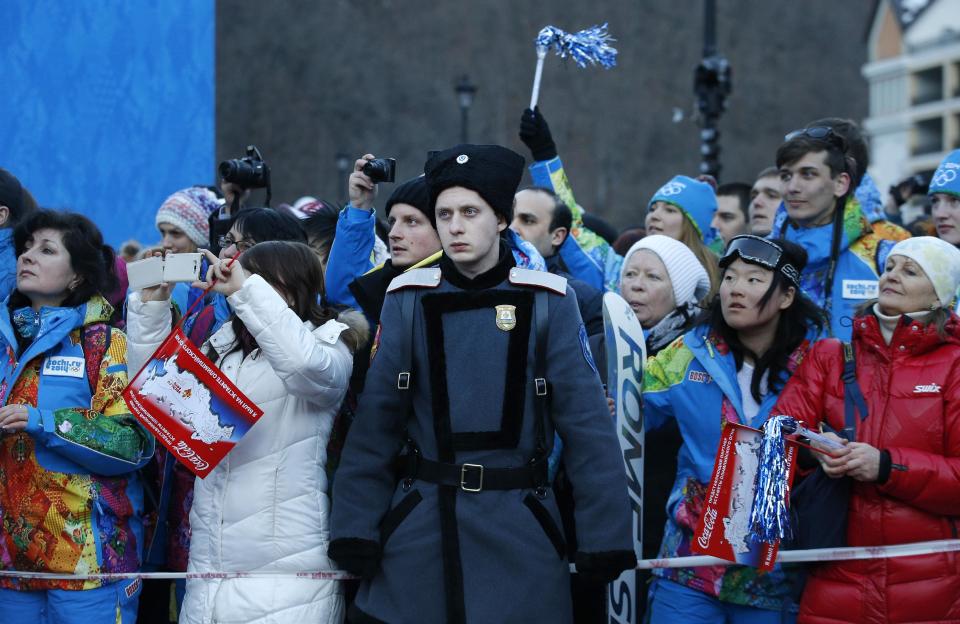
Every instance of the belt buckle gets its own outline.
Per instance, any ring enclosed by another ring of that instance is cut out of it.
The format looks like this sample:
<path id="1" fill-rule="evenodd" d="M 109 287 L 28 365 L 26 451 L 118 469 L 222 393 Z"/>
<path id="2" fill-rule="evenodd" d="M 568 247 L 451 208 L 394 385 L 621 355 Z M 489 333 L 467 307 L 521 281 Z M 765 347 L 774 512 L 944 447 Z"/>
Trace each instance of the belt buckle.
<path id="1" fill-rule="evenodd" d="M 461 478 L 460 487 L 462 491 L 469 492 L 480 492 L 483 488 L 484 467 L 481 465 L 464 463 L 461 468 Z M 479 475 L 477 487 L 468 487 L 467 480 L 468 469 L 475 469 L 479 471 Z"/>

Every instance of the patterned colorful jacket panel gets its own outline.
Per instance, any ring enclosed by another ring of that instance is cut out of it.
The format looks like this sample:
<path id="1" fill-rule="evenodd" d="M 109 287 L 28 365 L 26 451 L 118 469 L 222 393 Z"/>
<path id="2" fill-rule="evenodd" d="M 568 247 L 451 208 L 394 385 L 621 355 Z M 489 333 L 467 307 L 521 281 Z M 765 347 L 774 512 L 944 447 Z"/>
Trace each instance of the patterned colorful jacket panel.
<path id="1" fill-rule="evenodd" d="M 623 260 L 603 238 L 588 228 L 584 227 L 583 220 L 584 209 L 577 204 L 559 156 L 550 160 L 535 162 L 529 168 L 534 184 L 552 189 L 571 210 L 573 221 L 570 234 L 560 247 L 559 253 L 570 274 L 603 292 L 609 291 L 618 292 L 621 268 Z"/>
<path id="2" fill-rule="evenodd" d="M 831 292 L 829 298 L 825 291 L 830 265 L 833 224 L 809 228 L 798 228 L 790 223 L 782 203 L 778 210 L 771 236 L 778 235 L 805 248 L 808 255 L 808 262 L 801 276 L 801 287 L 814 303 L 829 312 L 831 335 L 848 342 L 852 333 L 852 320 L 860 304 L 877 297 L 878 277 L 882 270 L 886 256 L 895 241 L 887 240 L 878 235 L 866 218 L 857 200 L 852 197 L 847 200 L 844 210 L 841 239 Z"/>
<path id="3" fill-rule="evenodd" d="M 854 327 L 857 381 L 866 400 L 868 416 L 857 425 L 856 439 L 889 452 L 893 465 L 886 483 L 854 482 L 849 505 L 847 539 L 849 546 L 876 546 L 956 538 L 960 527 L 960 365 L 960 318 L 953 316 L 947 325 L 948 337 L 943 340 L 934 328 L 905 318 L 895 330 L 889 345 L 884 341 L 875 315 L 857 317 Z M 801 622 L 960 622 L 960 555 L 951 552 L 924 556 L 832 563 L 814 569 L 801 602 Z M 814 428 L 824 421 L 837 430 L 844 424 L 843 354 L 839 341 L 829 340 L 817 343 L 782 393 L 776 409 L 795 416 Z"/>
<path id="4" fill-rule="evenodd" d="M 724 422 L 737 422 L 757 427 L 765 421 L 776 400 L 775 393 L 768 394 L 761 403 L 759 413 L 748 423 L 744 417 L 735 361 L 725 344 L 702 325 L 695 328 L 647 361 L 644 377 L 644 418 L 648 430 L 658 428 L 670 418 L 676 418 L 684 441 L 679 453 L 676 479 L 667 506 L 667 522 L 659 557 L 692 556 L 692 536 L 700 517 Z M 780 567 L 767 574 L 760 574 L 753 568 L 730 566 L 657 570 L 656 574 L 728 602 L 772 610 L 793 609 L 791 594 L 792 579 Z M 808 339 L 793 354 L 792 367 L 809 347 Z"/>
<path id="5" fill-rule="evenodd" d="M 83 350 L 80 327 L 108 319 L 111 310 L 104 300 L 95 299 L 76 308 L 43 308 L 39 333 L 17 362 L 15 355 L 16 345 L 8 316 L 0 319 L 0 334 L 6 356 L 1 362 L 3 404 L 21 403 L 29 407 L 29 421 L 25 432 L 5 435 L 0 442 L 0 503 L 4 522 L 0 534 L 0 565 L 9 569 L 64 572 L 133 571 L 139 568 L 142 492 L 136 470 L 146 464 L 152 454 L 154 442 L 129 413 L 120 394 L 127 382 L 125 335 L 112 328 L 109 348 L 103 352 L 96 389 L 92 392 L 85 368 L 90 365 Z M 98 586 L 100 582 L 21 582 L 6 580 L 1 586 L 28 589 L 64 588 L 79 589 Z"/>

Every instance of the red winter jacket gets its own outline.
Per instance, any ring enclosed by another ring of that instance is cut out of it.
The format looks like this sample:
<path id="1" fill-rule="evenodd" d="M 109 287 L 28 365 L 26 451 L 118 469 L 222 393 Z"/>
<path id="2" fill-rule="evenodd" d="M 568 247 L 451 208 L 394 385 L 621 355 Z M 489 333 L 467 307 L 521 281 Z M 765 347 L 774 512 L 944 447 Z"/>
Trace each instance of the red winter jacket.
<path id="1" fill-rule="evenodd" d="M 948 338 L 942 339 L 934 327 L 902 319 L 888 346 L 884 341 L 876 317 L 871 314 L 854 319 L 853 343 L 855 348 L 857 379 L 868 407 L 868 417 L 858 424 L 856 440 L 889 451 L 893 465 L 885 484 L 854 482 L 848 513 L 847 543 L 851 546 L 887 545 L 957 538 L 960 524 L 960 318 L 953 314 L 947 325 Z M 822 564 L 813 570 L 803 594 L 799 622 L 815 624 L 904 622 L 960 622 L 960 555 L 952 552 L 931 555 Z M 838 430 L 844 426 L 843 345 L 833 338 L 816 343 L 784 389 L 774 412 L 796 416 L 815 429 L 822 420 Z"/>

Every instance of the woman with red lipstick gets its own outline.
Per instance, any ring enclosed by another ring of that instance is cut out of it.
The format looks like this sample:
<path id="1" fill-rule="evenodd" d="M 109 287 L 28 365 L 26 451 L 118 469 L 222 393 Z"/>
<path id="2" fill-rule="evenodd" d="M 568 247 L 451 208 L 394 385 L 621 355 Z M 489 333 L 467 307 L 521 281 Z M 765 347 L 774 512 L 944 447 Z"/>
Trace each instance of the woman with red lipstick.
<path id="1" fill-rule="evenodd" d="M 128 380 L 126 337 L 120 330 L 107 326 L 113 310 L 101 294 L 115 289 L 114 256 L 97 227 L 86 217 L 72 212 L 37 210 L 16 227 L 14 238 L 17 260 L 16 287 L 7 300 L 0 319 L 0 513 L 0 569 L 65 574 L 134 573 L 141 568 L 143 490 L 140 471 L 154 453 L 154 439 L 135 421 L 121 395 Z M 0 621 L 5 624 L 115 622 L 135 622 L 142 580 L 0 578 Z"/>
<path id="2" fill-rule="evenodd" d="M 676 478 L 667 505 L 667 520 L 659 557 L 690 556 L 692 537 L 702 510 L 724 422 L 736 422 L 758 428 L 770 414 L 780 391 L 822 327 L 821 313 L 799 289 L 799 276 L 806 263 L 806 251 L 790 242 L 746 235 L 732 238 L 720 263 L 721 277 L 719 292 L 702 322 L 647 361 L 644 378 L 644 418 L 649 433 L 675 420 L 682 436 Z M 703 622 L 759 624 L 793 622 L 796 616 L 791 577 L 780 568 L 761 574 L 754 568 L 731 566 L 656 570 L 649 594 L 648 614 L 650 623 Z"/>
<path id="3" fill-rule="evenodd" d="M 939 238 L 917 237 L 898 242 L 890 252 L 879 282 L 879 298 L 866 304 L 854 320 L 853 333 L 857 381 L 863 392 L 867 410 L 857 422 L 855 440 L 829 456 L 816 454 L 828 477 L 853 479 L 845 533 L 848 546 L 877 546 L 956 538 L 960 527 L 960 365 L 960 318 L 949 309 L 960 280 L 960 249 Z M 800 623 L 960 622 L 960 554 L 942 553 L 933 555 L 824 564 L 813 570 L 801 600 Z M 814 429 L 823 422 L 838 430 L 844 427 L 843 353 L 840 341 L 831 338 L 815 345 L 781 395 L 775 411 L 799 418 Z"/>

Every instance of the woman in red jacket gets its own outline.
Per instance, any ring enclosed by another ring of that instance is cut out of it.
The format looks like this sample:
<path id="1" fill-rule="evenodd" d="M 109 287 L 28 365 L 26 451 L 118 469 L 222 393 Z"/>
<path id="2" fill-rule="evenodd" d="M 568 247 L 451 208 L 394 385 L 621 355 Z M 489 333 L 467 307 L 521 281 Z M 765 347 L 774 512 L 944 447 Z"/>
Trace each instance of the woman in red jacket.
<path id="1" fill-rule="evenodd" d="M 849 546 L 887 545 L 956 538 L 960 527 L 960 318 L 950 310 L 960 279 L 960 249 L 930 236 L 900 241 L 890 252 L 879 282 L 879 300 L 865 307 L 853 321 L 857 380 L 868 406 L 868 416 L 857 423 L 856 440 L 830 456 L 815 454 L 829 477 L 853 479 L 848 513 L 847 542 Z M 960 622 L 960 555 L 952 552 L 920 556 L 828 563 L 813 569 L 802 598 L 798 623 Z M 838 430 L 844 427 L 843 344 L 832 338 L 816 343 L 782 393 L 775 410 L 800 418 L 815 429 L 823 422 Z"/>

